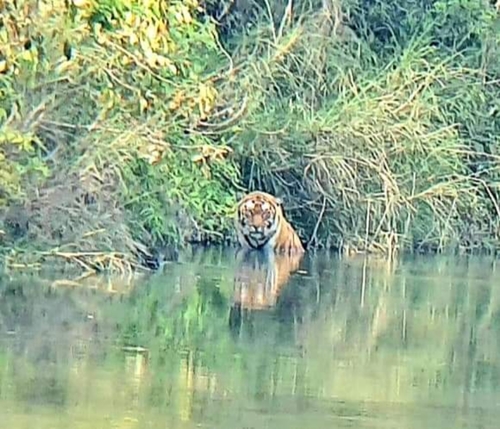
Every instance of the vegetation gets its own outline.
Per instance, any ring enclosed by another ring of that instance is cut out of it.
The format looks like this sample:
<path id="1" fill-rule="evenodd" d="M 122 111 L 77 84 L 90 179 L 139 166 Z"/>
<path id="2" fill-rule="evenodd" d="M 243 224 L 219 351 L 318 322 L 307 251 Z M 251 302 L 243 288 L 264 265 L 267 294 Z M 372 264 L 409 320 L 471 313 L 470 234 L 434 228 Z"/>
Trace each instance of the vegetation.
<path id="1" fill-rule="evenodd" d="M 0 247 L 15 260 L 28 249 L 39 259 L 57 255 L 91 269 L 130 266 L 155 249 L 190 242 L 227 242 L 233 238 L 231 215 L 238 196 L 247 190 L 262 189 L 284 197 L 288 214 L 305 242 L 319 246 L 361 250 L 476 248 L 495 250 L 498 244 L 499 123 L 499 18 L 495 6 L 483 0 L 435 0 L 424 2 L 368 0 L 246 0 L 240 1 L 78 0 L 41 3 L 31 0 L 1 2 L 0 49 Z"/>

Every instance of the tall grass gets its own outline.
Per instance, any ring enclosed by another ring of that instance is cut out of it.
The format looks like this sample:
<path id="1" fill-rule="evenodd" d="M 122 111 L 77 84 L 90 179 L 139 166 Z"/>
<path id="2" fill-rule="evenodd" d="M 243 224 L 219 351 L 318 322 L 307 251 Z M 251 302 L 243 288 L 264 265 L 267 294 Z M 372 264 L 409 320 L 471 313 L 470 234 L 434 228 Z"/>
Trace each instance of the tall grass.
<path id="1" fill-rule="evenodd" d="M 0 58 L 0 122 L 0 244 L 4 251 L 34 247 L 46 255 L 72 255 L 76 252 L 95 252 L 133 260 L 155 248 L 189 242 L 228 242 L 233 236 L 231 217 L 239 193 L 259 188 L 284 197 L 287 213 L 304 241 L 313 246 L 336 247 L 343 250 L 392 252 L 396 250 L 496 249 L 498 244 L 498 144 L 498 51 L 497 10 L 480 0 L 387 3 L 382 1 L 259 1 L 208 3 L 205 11 L 195 2 L 153 2 L 113 0 L 40 5 L 32 0 L 3 5 L 4 24 L 0 36 L 4 43 Z"/>
<path id="2" fill-rule="evenodd" d="M 34 247 L 46 254 L 65 257 L 76 252 L 119 252 L 122 258 L 135 258 L 152 248 L 191 240 L 206 241 L 220 240 L 230 232 L 230 215 L 239 178 L 229 150 L 224 143 L 198 131 L 207 122 L 215 126 L 225 110 L 218 108 L 217 71 L 224 70 L 227 60 L 219 49 L 213 24 L 196 18 L 196 2 L 140 2 L 112 1 L 67 3 L 60 1 L 49 6 L 26 0 L 12 5 L 4 5 L 5 24 L 1 31 L 7 43 L 5 76 L 1 83 L 3 92 L 2 155 L 2 197 L 0 211 L 5 249 Z M 233 103 L 225 103 L 224 109 L 231 109 Z"/>
<path id="3" fill-rule="evenodd" d="M 498 174 L 496 97 L 498 92 L 496 61 L 492 45 L 493 31 L 492 9 L 479 10 L 474 1 L 461 13 L 454 2 L 433 2 L 433 11 L 425 18 L 418 6 L 406 4 L 405 20 L 396 21 L 396 5 L 386 6 L 384 2 L 359 2 L 355 4 L 333 2 L 329 10 L 311 6 L 292 20 L 284 14 L 281 23 L 270 22 L 263 10 L 253 30 L 248 31 L 234 50 L 234 56 L 244 64 L 246 88 L 260 102 L 246 118 L 235 151 L 240 157 L 247 187 L 264 188 L 285 196 L 293 218 L 312 243 L 358 250 L 427 249 L 497 247 L 499 209 L 497 198 Z M 474 22 L 459 29 L 449 25 L 464 21 L 464 14 Z M 409 22 L 419 12 L 423 19 Z"/>

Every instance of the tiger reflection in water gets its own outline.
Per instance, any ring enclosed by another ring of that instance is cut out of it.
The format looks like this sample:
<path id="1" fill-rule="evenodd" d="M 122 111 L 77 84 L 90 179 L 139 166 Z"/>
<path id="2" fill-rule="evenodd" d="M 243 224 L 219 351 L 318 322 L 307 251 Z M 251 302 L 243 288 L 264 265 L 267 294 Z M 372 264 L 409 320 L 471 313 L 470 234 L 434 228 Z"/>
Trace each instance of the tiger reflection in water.
<path id="1" fill-rule="evenodd" d="M 233 300 L 236 307 L 248 310 L 261 310 L 270 308 L 274 306 L 282 289 L 287 283 L 292 273 L 298 270 L 305 251 L 303 246 L 295 230 L 285 218 L 281 200 L 269 194 L 259 191 L 248 194 L 238 202 L 235 226 L 241 248 L 237 253 L 237 272 L 235 279 Z"/>

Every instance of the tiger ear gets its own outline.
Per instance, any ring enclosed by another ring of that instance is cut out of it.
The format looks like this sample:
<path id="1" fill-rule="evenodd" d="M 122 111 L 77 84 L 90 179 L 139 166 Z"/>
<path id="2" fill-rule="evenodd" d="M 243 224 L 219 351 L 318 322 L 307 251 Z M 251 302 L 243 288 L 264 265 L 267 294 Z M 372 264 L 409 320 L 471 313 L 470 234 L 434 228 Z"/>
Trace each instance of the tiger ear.
<path id="1" fill-rule="evenodd" d="M 283 200 L 281 198 L 277 197 L 276 198 L 276 203 L 278 206 L 282 206 L 283 204 Z"/>

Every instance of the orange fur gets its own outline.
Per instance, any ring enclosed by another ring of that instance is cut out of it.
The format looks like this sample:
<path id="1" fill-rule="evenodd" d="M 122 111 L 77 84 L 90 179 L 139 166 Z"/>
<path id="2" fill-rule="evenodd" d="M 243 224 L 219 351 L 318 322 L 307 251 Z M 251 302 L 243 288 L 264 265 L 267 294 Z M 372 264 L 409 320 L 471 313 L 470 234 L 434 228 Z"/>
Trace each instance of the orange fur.
<path id="1" fill-rule="evenodd" d="M 252 249 L 271 250 L 277 253 L 294 254 L 304 254 L 304 248 L 296 232 L 289 222 L 284 217 L 281 200 L 265 192 L 256 191 L 248 194 L 240 200 L 237 206 L 237 213 L 235 222 L 238 239 L 242 247 L 248 249 Z"/>
<path id="2" fill-rule="evenodd" d="M 283 289 L 287 284 L 292 274 L 299 269 L 300 264 L 303 254 L 298 253 L 292 254 L 273 254 L 259 258 L 259 255 L 252 252 L 244 257 L 241 252 L 239 254 L 237 271 L 234 279 L 233 304 L 242 309 L 251 310 L 265 310 L 274 307 Z"/>

